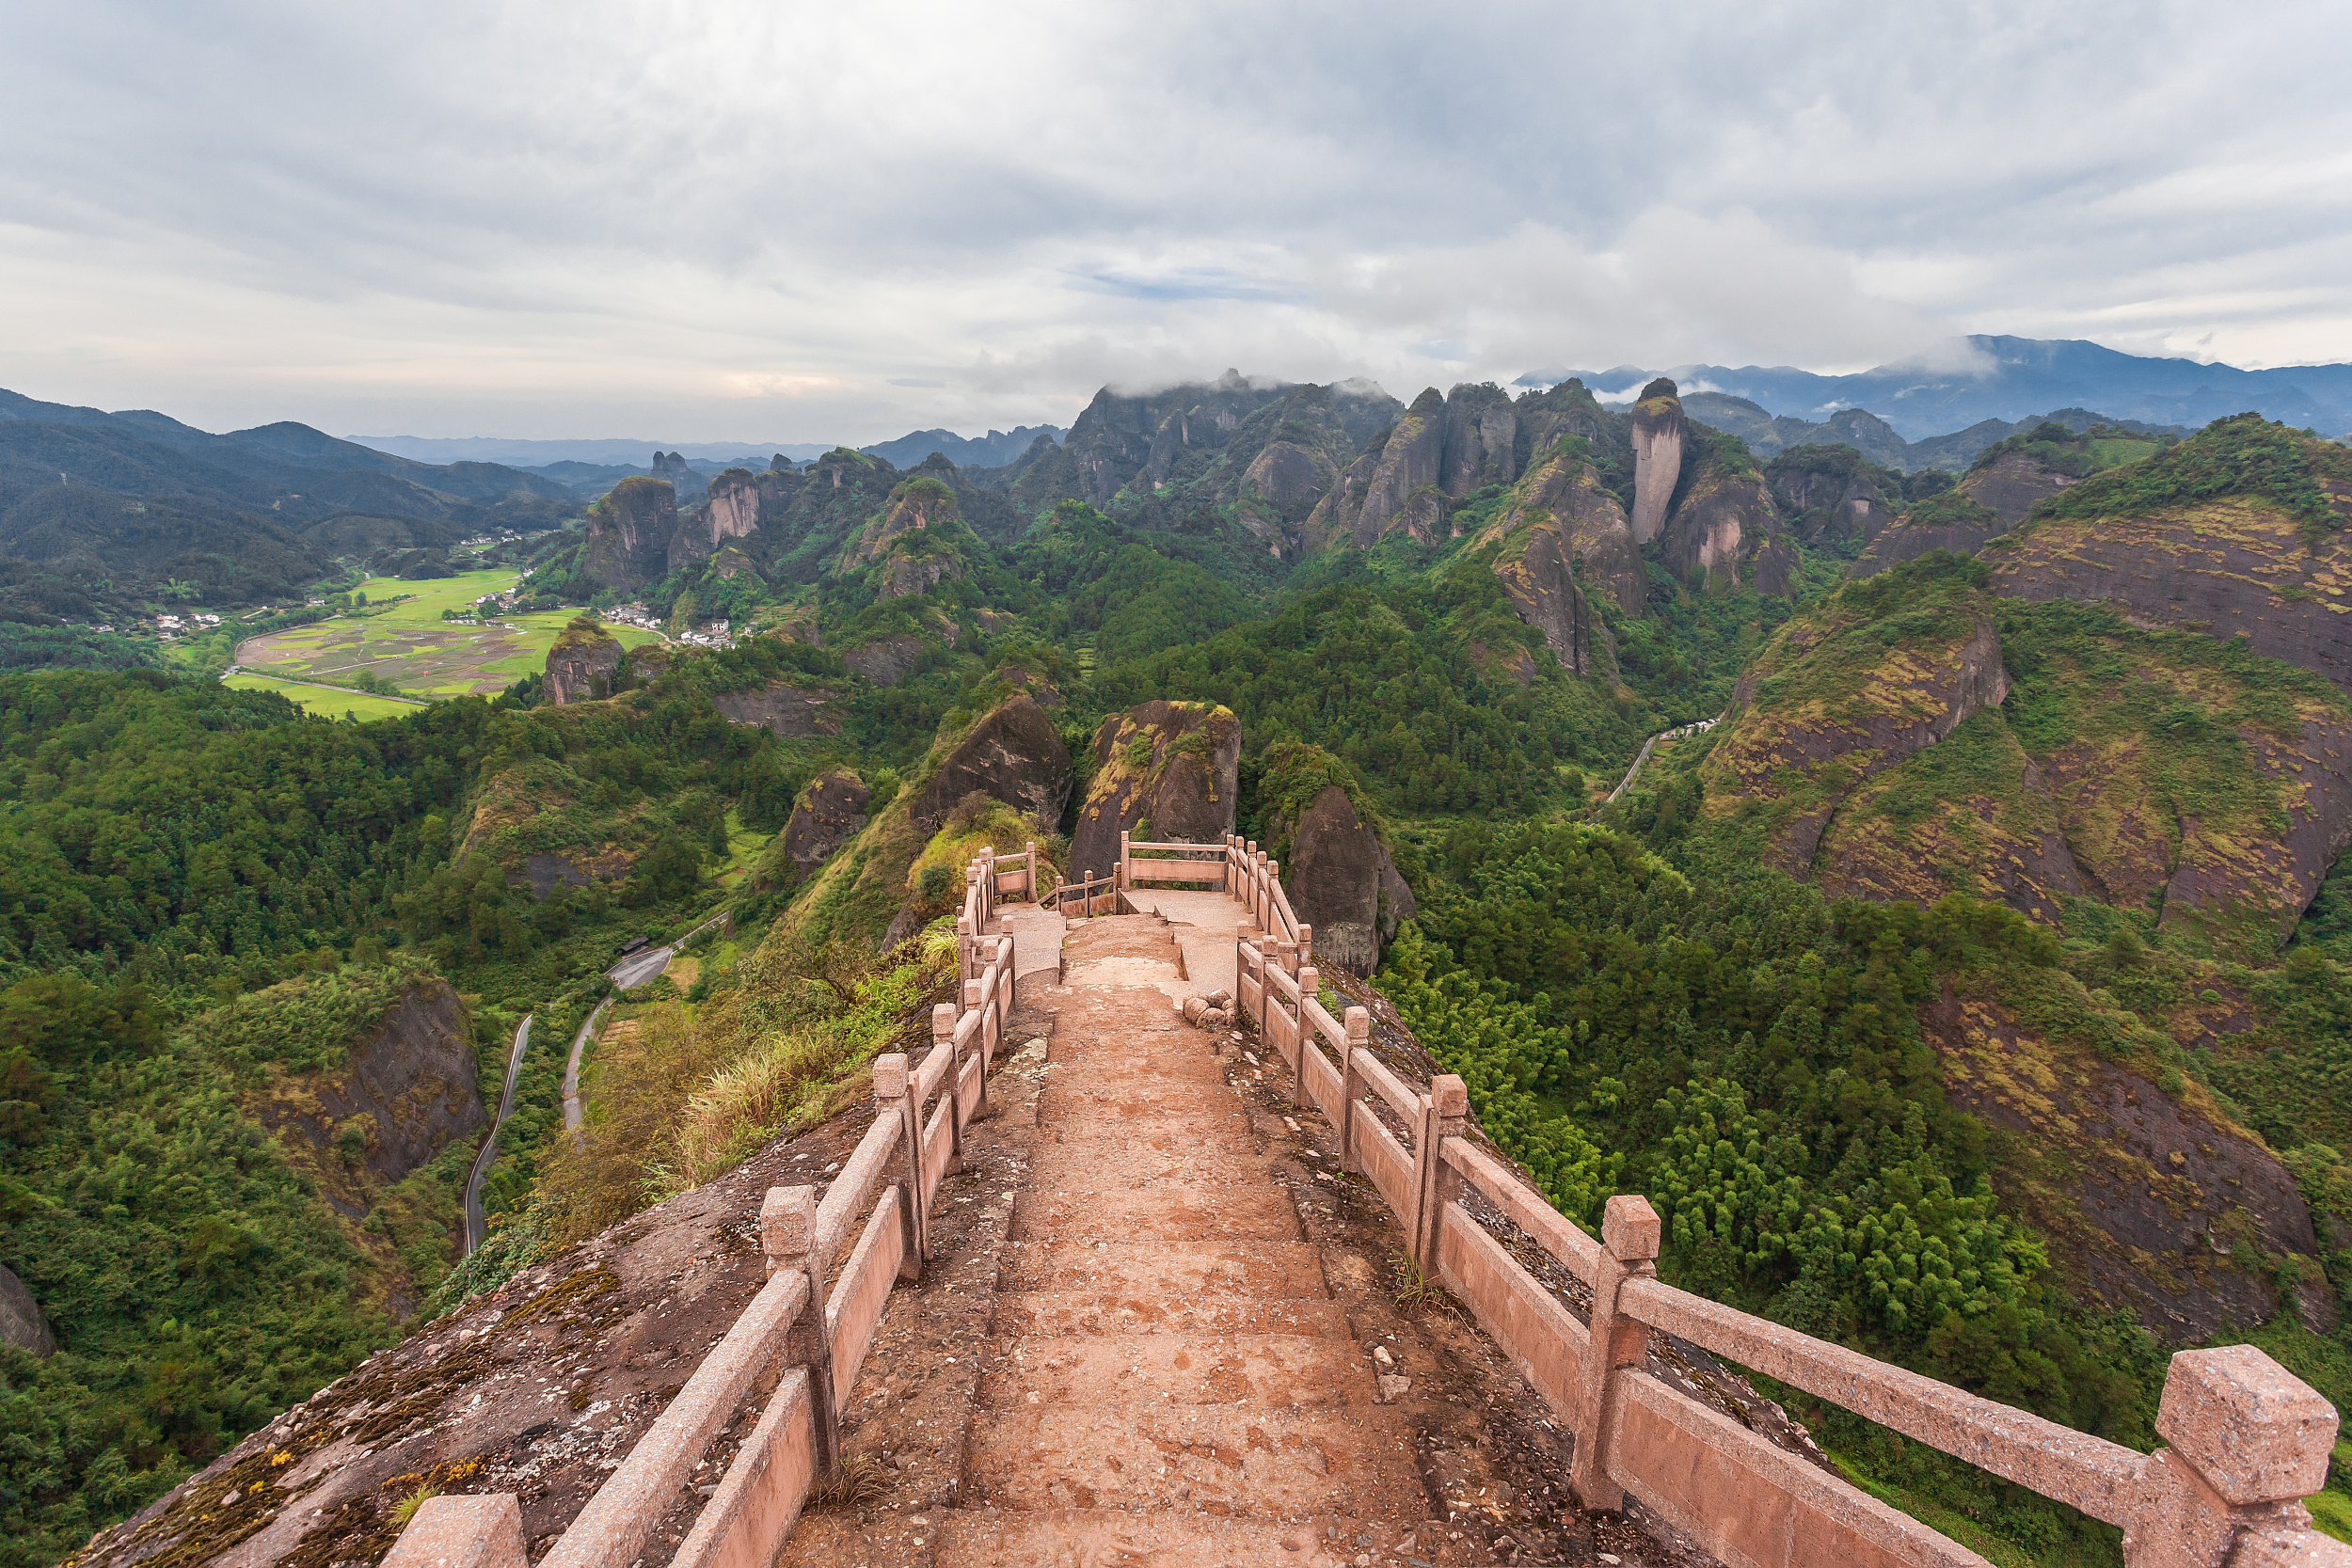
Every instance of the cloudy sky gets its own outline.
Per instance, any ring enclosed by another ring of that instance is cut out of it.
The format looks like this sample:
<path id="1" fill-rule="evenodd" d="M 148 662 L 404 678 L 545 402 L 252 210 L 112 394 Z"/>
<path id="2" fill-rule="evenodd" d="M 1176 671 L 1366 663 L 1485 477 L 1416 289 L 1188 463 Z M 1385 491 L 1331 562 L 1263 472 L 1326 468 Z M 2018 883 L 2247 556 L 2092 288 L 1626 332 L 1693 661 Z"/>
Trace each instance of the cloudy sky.
<path id="1" fill-rule="evenodd" d="M 1314 380 L 1369 374 L 1395 392 L 1559 366 L 1785 363 L 1841 371 L 1944 348 L 1957 332 L 2011 332 L 2259 366 L 2352 358 L 2352 36 L 2343 4 L 1866 3 L 1613 5 L 858 4 L 142 4 L 77 0 L 13 14 L 0 167 L 0 385 L 51 401 L 160 408 L 210 429 L 294 418 L 340 433 L 870 442 L 916 427 L 1067 423 L 1097 385 L 1160 383 L 1224 369 Z"/>

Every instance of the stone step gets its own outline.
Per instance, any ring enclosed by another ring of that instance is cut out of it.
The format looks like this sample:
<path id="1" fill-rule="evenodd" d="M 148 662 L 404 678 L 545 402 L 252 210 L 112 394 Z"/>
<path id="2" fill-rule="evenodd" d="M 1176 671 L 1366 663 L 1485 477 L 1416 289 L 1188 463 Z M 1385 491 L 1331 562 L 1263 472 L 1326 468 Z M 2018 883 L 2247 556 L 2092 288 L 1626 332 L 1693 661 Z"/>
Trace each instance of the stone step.
<path id="1" fill-rule="evenodd" d="M 967 1469 L 978 1501 L 1000 1507 L 1032 1509 L 1191 1509 L 1260 1520 L 1303 1520 L 1319 1513 L 1406 1519 L 1425 1513 L 1426 1498 L 1407 1443 L 1375 1411 L 1292 1412 L 1172 1404 L 1142 1409 L 1041 1405 L 977 1414 L 972 1429 Z"/>
<path id="2" fill-rule="evenodd" d="M 1245 1335 L 1276 1334 L 1355 1341 L 1355 1329 L 1343 1307 L 1335 1300 L 1315 1297 L 1229 1298 L 1209 1301 L 1087 1290 L 1048 1290 L 1011 1292 L 997 1297 L 990 1332 L 993 1338 L 1170 1334 Z"/>
<path id="3" fill-rule="evenodd" d="M 1175 1126 L 1198 1120 L 1227 1125 L 1245 1119 L 1234 1089 L 1223 1083 L 1192 1083 L 1164 1079 L 1123 1085 L 1056 1079 L 1040 1095 L 1040 1125 L 1090 1132 L 1095 1125 L 1109 1129 L 1142 1121 Z"/>
<path id="4" fill-rule="evenodd" d="M 943 1568 L 1267 1568 L 1271 1564 L 1324 1565 L 1352 1562 L 1359 1553 L 1386 1551 L 1410 1528 L 1410 1522 L 1319 1516 L 1290 1523 L 1269 1524 L 1195 1513 L 1136 1513 L 1100 1509 L 1032 1511 L 981 1507 L 952 1510 L 932 1517 L 941 1525 L 937 1561 Z M 879 1568 L 891 1559 L 879 1555 L 869 1558 L 843 1556 L 840 1562 L 871 1561 Z"/>
<path id="5" fill-rule="evenodd" d="M 1327 1298 L 1329 1292 L 1317 1248 L 1299 1242 L 1251 1241 L 1238 1243 L 1203 1241 L 1161 1243 L 1053 1241 L 1008 1242 L 1000 1257 L 999 1291 L 1081 1291 L 1142 1298 L 1155 1305 L 1241 1302 L 1279 1298 Z"/>
<path id="6" fill-rule="evenodd" d="M 1196 1140 L 1170 1138 L 1158 1140 L 1164 1148 L 1141 1137 L 1119 1135 L 1098 1138 L 1082 1136 L 1040 1142 L 1027 1183 L 1030 1190 L 1042 1195 L 1111 1188 L 1136 1188 L 1169 1180 L 1207 1186 L 1227 1186 L 1265 1182 L 1273 1178 L 1273 1162 L 1251 1143 L 1233 1138 L 1204 1147 Z"/>
<path id="7" fill-rule="evenodd" d="M 1232 1240 L 1304 1241 L 1304 1233 L 1290 1194 L 1263 1176 L 1258 1182 L 1176 1180 L 1110 1186 L 1087 1193 L 1073 1184 L 1087 1173 L 1070 1170 L 1073 1187 L 1058 1193 L 1025 1189 L 1015 1203 L 1007 1235 L 1017 1240 L 1083 1240 L 1178 1242 Z"/>
<path id="8" fill-rule="evenodd" d="M 1098 1404 L 1123 1395 L 1155 1403 L 1245 1405 L 1267 1410 L 1373 1404 L 1377 1393 L 1371 1361 L 1353 1341 L 1300 1335 L 1230 1335 L 1178 1331 L 1150 1337 L 1015 1339 L 1009 1346 L 1009 1360 L 982 1376 L 977 1399 L 984 1407 L 1014 1410 L 1025 1405 Z"/>
<path id="9" fill-rule="evenodd" d="M 1195 1033 L 1190 1040 L 1157 1036 L 1110 1040 L 1057 1039 L 1049 1048 L 1048 1058 L 1058 1073 L 1064 1067 L 1083 1076 L 1089 1084 L 1122 1089 L 1142 1079 L 1223 1084 L 1226 1069 L 1212 1053 L 1207 1041 Z"/>

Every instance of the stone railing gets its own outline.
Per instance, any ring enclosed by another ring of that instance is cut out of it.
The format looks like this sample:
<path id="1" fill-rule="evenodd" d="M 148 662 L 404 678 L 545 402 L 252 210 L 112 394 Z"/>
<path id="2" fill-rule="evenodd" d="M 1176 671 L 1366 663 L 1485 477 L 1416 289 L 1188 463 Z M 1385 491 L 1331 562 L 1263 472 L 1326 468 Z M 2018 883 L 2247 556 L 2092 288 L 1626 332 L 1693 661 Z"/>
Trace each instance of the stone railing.
<path id="1" fill-rule="evenodd" d="M 540 1562 L 540 1568 L 629 1568 L 744 1403 L 770 1387 L 761 1414 L 671 1561 L 679 1568 L 771 1563 L 810 1492 L 840 1477 L 839 1415 L 897 1281 L 917 1279 L 930 1252 L 929 1217 L 937 1186 L 960 1155 L 965 1125 L 986 1103 L 990 1065 L 1003 1036 L 1013 1002 L 1013 939 L 986 933 L 998 891 L 1027 891 L 1036 879 L 1035 848 L 1000 862 L 986 849 L 968 870 L 965 911 L 960 918 L 960 1001 L 933 1008 L 931 1047 L 916 1067 L 904 1053 L 880 1056 L 873 1068 L 877 1117 L 818 1202 L 811 1186 L 770 1188 L 759 1214 L 769 1281 Z M 386 1568 L 527 1568 L 517 1499 L 504 1494 L 434 1497 L 423 1504 L 385 1560 Z"/>
<path id="2" fill-rule="evenodd" d="M 1369 1179 L 1399 1217 L 1416 1267 L 1464 1303 L 1573 1433 L 1570 1482 L 1586 1507 L 1615 1511 L 1631 1496 L 1731 1568 L 1982 1565 L 1979 1556 L 1643 1371 L 1650 1332 L 1669 1334 L 2122 1528 L 2129 1568 L 2352 1568 L 2352 1549 L 2312 1531 L 2301 1499 L 2324 1485 L 2338 1422 L 2329 1402 L 2252 1346 L 2180 1353 L 2172 1356 L 2155 1428 L 2169 1446 L 2145 1455 L 1664 1285 L 1654 1276 L 1661 1224 L 1645 1197 L 1611 1197 L 1597 1243 L 1466 1135 L 1467 1093 L 1460 1078 L 1442 1075 L 1425 1088 L 1397 1076 L 1369 1050 L 1369 1013 L 1356 1006 L 1336 1019 L 1321 1003 L 1309 942 L 1254 847 L 1242 857 L 1241 898 L 1260 916 L 1236 931 L 1239 1006 L 1293 1073 L 1295 1103 L 1319 1109 L 1337 1132 L 1344 1169 Z M 1528 1272 L 1457 1200 L 1473 1189 L 1593 1291 L 1589 1325 Z"/>

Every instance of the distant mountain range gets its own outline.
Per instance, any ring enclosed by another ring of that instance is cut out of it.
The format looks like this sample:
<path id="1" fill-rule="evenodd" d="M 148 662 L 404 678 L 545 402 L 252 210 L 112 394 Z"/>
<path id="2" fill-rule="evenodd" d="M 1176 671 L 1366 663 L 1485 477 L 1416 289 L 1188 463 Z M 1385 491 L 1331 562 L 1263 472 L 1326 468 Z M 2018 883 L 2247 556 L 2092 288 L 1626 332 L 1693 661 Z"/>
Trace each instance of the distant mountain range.
<path id="1" fill-rule="evenodd" d="M 2003 336 L 1973 336 L 1965 340 L 1979 364 L 1977 370 L 1958 370 L 1907 360 L 1848 375 L 1826 375 L 1789 367 L 1685 365 L 1656 371 L 1624 364 L 1606 371 L 1535 372 L 1518 378 L 1519 387 L 1546 386 L 1575 376 L 1604 400 L 1629 399 L 1650 378 L 1663 373 L 1677 382 L 1684 395 L 1712 391 L 1752 401 L 1772 414 L 1820 420 L 1844 408 L 1868 408 L 1909 440 L 1920 440 L 1991 420 L 2011 421 L 2052 408 L 2089 407 L 2113 418 L 2192 428 L 2248 410 L 2331 437 L 2352 432 L 2352 364 L 2320 364 L 2255 371 L 2183 359 L 2131 356 L 2084 341 L 2046 341 Z"/>
<path id="2" fill-rule="evenodd" d="M 777 455 L 803 465 L 836 448 L 827 443 L 675 442 L 618 438 L 549 439 L 353 436 L 348 440 L 386 453 L 436 465 L 469 461 L 502 464 L 557 476 L 578 476 L 588 469 L 613 470 L 613 477 L 650 472 L 649 455 L 658 450 L 678 452 L 698 471 L 710 478 L 733 466 L 765 470 Z M 1063 428 L 1040 424 L 967 438 L 942 428 L 921 431 L 856 450 L 908 469 L 938 451 L 961 467 L 998 467 L 1017 460 L 1041 434 L 1060 440 Z"/>

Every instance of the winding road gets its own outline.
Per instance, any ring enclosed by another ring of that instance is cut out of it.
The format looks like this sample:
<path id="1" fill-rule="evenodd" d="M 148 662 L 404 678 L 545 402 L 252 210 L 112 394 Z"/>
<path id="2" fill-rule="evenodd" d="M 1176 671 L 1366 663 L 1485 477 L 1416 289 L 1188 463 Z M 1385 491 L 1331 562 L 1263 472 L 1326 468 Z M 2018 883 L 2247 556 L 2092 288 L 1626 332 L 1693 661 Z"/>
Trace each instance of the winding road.
<path id="1" fill-rule="evenodd" d="M 1704 733 L 1712 729 L 1724 717 L 1719 714 L 1715 719 L 1697 721 L 1658 732 L 1647 738 L 1622 781 L 1609 795 L 1605 803 L 1613 803 L 1631 786 L 1658 741 L 1676 738 L 1687 734 Z"/>
<path id="2" fill-rule="evenodd" d="M 616 991 L 624 991 L 650 983 L 663 973 L 676 952 L 704 932 L 725 923 L 730 917 L 724 911 L 690 930 L 672 944 L 650 948 L 616 962 L 605 973 Z M 564 1125 L 576 1137 L 584 1126 L 579 1089 L 579 1078 L 585 1048 L 611 1004 L 610 997 L 594 1011 L 575 1037 L 568 1055 L 563 1087 Z"/>
<path id="3" fill-rule="evenodd" d="M 511 1051 L 499 1109 L 491 1129 L 474 1161 L 465 1193 L 464 1204 L 467 1230 L 467 1256 L 479 1248 L 486 1234 L 486 1222 L 480 1201 L 482 1185 L 495 1156 L 498 1134 L 512 1112 L 519 1079 L 519 1068 L 528 1045 L 533 1015 L 527 1015 L 518 1026 Z"/>

